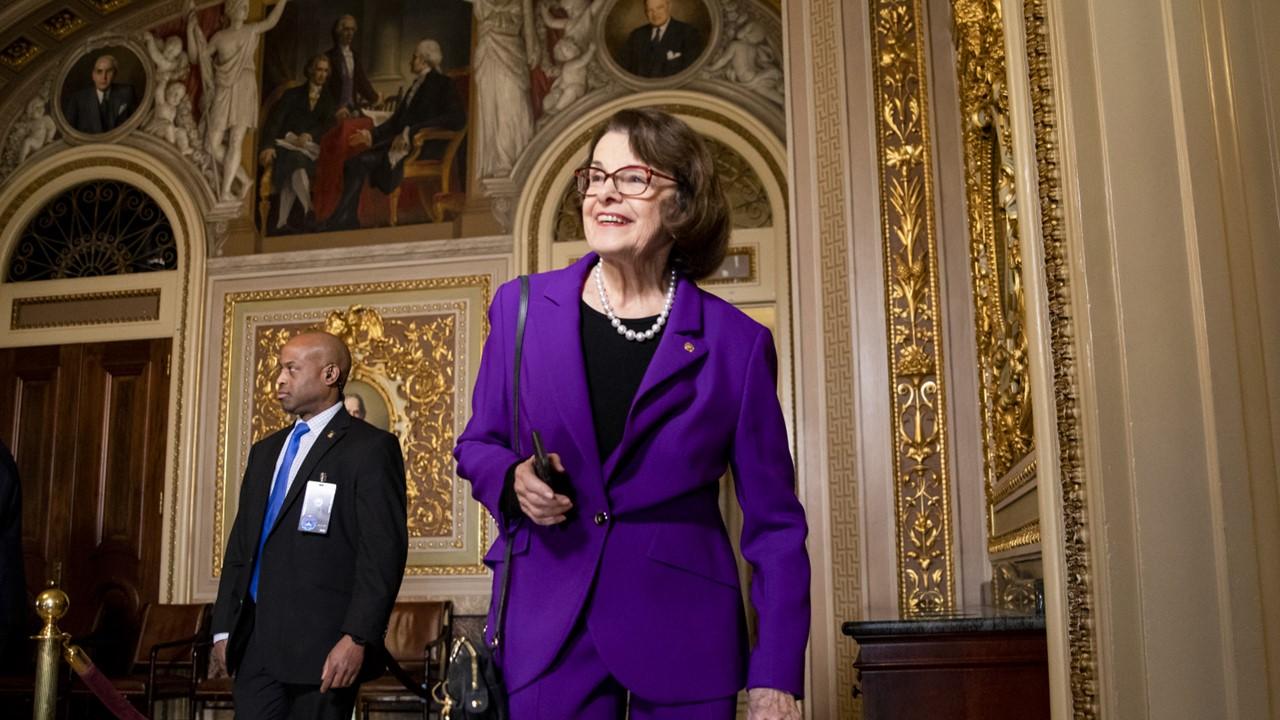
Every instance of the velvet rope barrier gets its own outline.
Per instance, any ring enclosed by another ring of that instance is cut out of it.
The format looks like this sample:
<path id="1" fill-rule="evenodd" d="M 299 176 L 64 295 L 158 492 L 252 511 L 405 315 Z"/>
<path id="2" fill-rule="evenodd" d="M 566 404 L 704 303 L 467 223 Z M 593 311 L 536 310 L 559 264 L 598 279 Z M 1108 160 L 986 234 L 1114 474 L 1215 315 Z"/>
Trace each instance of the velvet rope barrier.
<path id="1" fill-rule="evenodd" d="M 119 720 L 147 720 L 125 697 L 121 695 L 80 647 L 68 643 L 64 645 L 63 654 L 65 659 L 85 684 L 105 707 Z"/>

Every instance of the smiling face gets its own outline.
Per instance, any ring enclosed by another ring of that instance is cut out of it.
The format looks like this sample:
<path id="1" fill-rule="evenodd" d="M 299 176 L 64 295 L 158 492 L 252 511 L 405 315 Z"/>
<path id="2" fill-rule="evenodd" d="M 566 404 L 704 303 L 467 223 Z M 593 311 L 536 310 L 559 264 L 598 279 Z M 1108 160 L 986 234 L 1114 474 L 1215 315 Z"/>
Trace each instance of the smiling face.
<path id="1" fill-rule="evenodd" d="M 669 180 L 654 175 L 646 191 L 638 196 L 623 196 L 617 190 L 612 179 L 604 183 L 596 194 L 584 196 L 582 209 L 584 230 L 589 247 L 601 256 L 613 260 L 632 261 L 647 259 L 670 248 L 672 239 L 662 226 L 662 202 L 675 194 L 674 184 Z M 632 151 L 628 134 L 620 131 L 610 131 L 601 138 L 594 151 L 591 166 L 610 172 L 626 166 L 648 166 Z"/>
<path id="2" fill-rule="evenodd" d="M 117 71 L 117 64 L 114 58 L 108 55 L 104 55 L 96 60 L 94 66 L 92 75 L 94 84 L 97 89 L 103 91 L 107 90 L 113 82 Z"/>

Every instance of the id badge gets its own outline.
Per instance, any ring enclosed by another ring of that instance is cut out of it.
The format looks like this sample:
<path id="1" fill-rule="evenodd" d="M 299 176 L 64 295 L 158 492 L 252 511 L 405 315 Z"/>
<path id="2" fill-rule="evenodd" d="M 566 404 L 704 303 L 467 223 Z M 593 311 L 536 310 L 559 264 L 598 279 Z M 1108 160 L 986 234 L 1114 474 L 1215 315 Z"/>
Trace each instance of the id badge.
<path id="1" fill-rule="evenodd" d="M 325 481 L 326 477 L 325 473 L 321 473 L 320 481 L 308 481 L 303 502 L 303 508 L 298 527 L 298 531 L 315 534 L 327 534 L 336 489 L 336 485 Z"/>

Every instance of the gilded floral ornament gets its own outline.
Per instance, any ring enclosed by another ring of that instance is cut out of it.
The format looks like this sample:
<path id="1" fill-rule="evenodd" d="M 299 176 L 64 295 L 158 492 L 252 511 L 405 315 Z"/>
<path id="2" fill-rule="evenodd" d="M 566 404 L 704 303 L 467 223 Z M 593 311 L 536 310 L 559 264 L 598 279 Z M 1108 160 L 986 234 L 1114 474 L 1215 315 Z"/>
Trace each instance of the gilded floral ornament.
<path id="1" fill-rule="evenodd" d="M 938 276 L 927 117 L 922 10 L 918 0 L 873 0 L 871 7 L 874 23 L 875 90 L 881 195 L 893 421 L 895 497 L 899 563 L 899 606 L 907 614 L 943 611 L 954 607 L 954 592 L 945 399 L 941 370 Z"/>

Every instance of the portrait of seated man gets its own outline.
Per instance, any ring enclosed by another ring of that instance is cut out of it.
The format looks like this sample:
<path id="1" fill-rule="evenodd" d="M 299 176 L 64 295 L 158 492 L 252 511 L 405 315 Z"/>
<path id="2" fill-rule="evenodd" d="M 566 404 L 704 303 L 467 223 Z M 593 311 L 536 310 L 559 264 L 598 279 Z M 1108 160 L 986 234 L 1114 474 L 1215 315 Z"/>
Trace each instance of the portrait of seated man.
<path id="1" fill-rule="evenodd" d="M 287 231 L 304 231 L 314 229 L 315 219 L 311 196 L 312 181 L 320 151 L 320 139 L 334 123 L 337 108 L 332 98 L 325 90 L 325 84 L 331 72 L 331 62 L 324 53 L 310 58 L 305 69 L 306 82 L 285 92 L 270 109 L 266 123 L 260 136 L 259 161 L 262 167 L 272 167 L 272 181 L 275 198 L 272 206 L 276 208 L 275 234 Z M 301 207 L 301 218 L 296 224 L 288 225 L 295 203 Z"/>
<path id="2" fill-rule="evenodd" d="M 458 130 L 466 123 L 465 110 L 453 80 L 442 72 L 443 53 L 436 40 L 424 39 L 418 43 L 409 63 L 414 77 L 392 115 L 384 122 L 371 130 L 361 130 L 354 133 L 348 142 L 352 148 L 367 148 L 346 160 L 344 165 L 342 191 L 334 212 L 322 225 L 321 230 L 345 230 L 358 228 L 360 224 L 358 215 L 360 196 L 366 182 L 388 196 L 399 187 L 404 177 L 404 164 L 412 152 L 414 135 L 424 128 Z M 420 158 L 435 157 L 442 149 L 435 144 L 429 143 L 421 147 Z"/>
<path id="3" fill-rule="evenodd" d="M 64 115 L 71 126 L 81 132 L 89 134 L 100 134 L 114 129 L 123 124 L 134 113 L 138 103 L 137 93 L 131 85 L 115 82 L 120 67 L 117 58 L 111 54 L 101 54 L 94 62 L 91 73 L 91 84 L 71 93 L 64 102 Z"/>
<path id="4" fill-rule="evenodd" d="M 703 51 L 703 40 L 698 28 L 671 15 L 671 0 L 643 0 L 648 23 L 638 26 L 630 33 L 618 59 L 624 69 L 638 76 L 648 78 L 663 78 L 679 73 L 691 65 Z"/>

